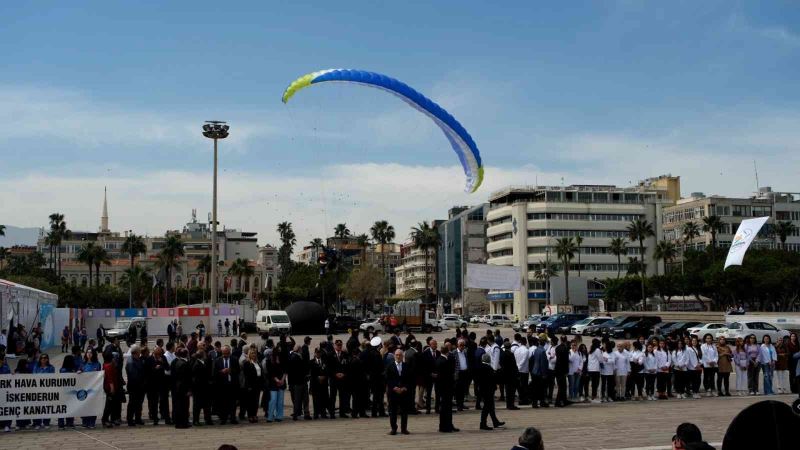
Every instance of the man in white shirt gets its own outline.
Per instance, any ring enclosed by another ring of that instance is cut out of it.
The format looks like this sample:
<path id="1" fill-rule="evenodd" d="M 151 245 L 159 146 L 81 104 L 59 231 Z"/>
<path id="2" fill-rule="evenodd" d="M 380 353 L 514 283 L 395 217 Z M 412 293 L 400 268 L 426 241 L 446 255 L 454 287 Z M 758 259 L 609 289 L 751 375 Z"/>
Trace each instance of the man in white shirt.
<path id="1" fill-rule="evenodd" d="M 518 333 L 514 335 L 515 342 L 511 348 L 514 354 L 518 370 L 519 404 L 522 405 L 527 405 L 531 402 L 529 402 L 527 393 L 529 364 L 529 350 L 526 345 L 526 340 Z"/>
<path id="2" fill-rule="evenodd" d="M 464 405 L 464 400 L 468 392 L 469 383 L 471 378 L 468 364 L 466 344 L 465 339 L 459 339 L 457 343 L 457 348 L 455 353 L 456 371 L 456 404 L 458 412 L 469 408 Z"/>

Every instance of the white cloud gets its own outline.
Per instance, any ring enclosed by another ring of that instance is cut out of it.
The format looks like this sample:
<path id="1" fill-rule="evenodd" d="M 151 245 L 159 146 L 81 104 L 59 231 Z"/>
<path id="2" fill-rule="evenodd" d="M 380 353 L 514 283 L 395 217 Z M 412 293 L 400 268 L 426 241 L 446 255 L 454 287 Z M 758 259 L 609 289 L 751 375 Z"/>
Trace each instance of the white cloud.
<path id="1" fill-rule="evenodd" d="M 357 164 L 328 166 L 311 175 L 293 175 L 246 173 L 223 173 L 220 177 L 219 219 L 225 226 L 259 232 L 260 244 L 277 242 L 276 224 L 284 220 L 292 221 L 298 236 L 298 243 L 304 244 L 313 238 L 330 234 L 337 223 L 345 221 L 353 232 L 367 232 L 373 221 L 385 219 L 395 226 L 398 242 L 406 239 L 411 226 L 422 220 L 445 218 L 448 208 L 455 205 L 477 204 L 486 200 L 490 192 L 510 184 L 533 183 L 538 178 L 539 182 L 556 183 L 562 174 L 541 174 L 534 166 L 511 169 L 487 168 L 487 179 L 479 192 L 471 195 L 462 191 L 464 177 L 460 167 L 424 167 L 393 164 Z M 75 177 L 36 173 L 0 180 L 0 190 L 17 194 L 3 197 L 0 209 L 14 212 L 7 222 L 20 226 L 42 226 L 51 212 L 61 210 L 73 230 L 96 230 L 99 224 L 104 184 L 108 184 L 110 225 L 117 232 L 131 229 L 138 233 L 154 235 L 178 228 L 188 221 L 192 208 L 197 208 L 199 219 L 204 220 L 211 205 L 211 178 L 209 173 L 160 171 L 118 177 L 108 180 L 92 177 Z"/>

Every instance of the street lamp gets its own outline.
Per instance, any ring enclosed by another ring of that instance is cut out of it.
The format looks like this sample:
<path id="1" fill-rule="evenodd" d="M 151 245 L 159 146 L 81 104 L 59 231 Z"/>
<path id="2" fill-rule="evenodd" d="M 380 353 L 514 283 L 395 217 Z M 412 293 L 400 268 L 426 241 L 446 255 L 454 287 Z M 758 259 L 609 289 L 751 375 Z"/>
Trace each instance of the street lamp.
<path id="1" fill-rule="evenodd" d="M 211 287 L 211 303 L 212 307 L 216 306 L 218 294 L 217 283 L 217 187 L 218 147 L 217 143 L 218 139 L 223 139 L 229 136 L 229 126 L 224 121 L 207 121 L 203 126 L 203 135 L 208 138 L 213 139 L 214 143 L 213 170 L 213 190 L 212 221 L 212 264 Z"/>

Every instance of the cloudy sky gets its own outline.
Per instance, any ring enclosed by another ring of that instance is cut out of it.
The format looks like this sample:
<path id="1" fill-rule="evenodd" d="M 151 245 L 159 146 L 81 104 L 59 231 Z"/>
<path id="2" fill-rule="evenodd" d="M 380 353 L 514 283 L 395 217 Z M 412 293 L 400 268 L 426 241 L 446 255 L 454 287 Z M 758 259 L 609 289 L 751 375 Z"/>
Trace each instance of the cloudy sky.
<path id="1" fill-rule="evenodd" d="M 378 218 L 394 224 L 401 240 L 416 221 L 444 217 L 449 206 L 484 202 L 491 191 L 510 184 L 626 184 L 664 173 L 681 176 L 684 195 L 694 191 L 727 195 L 748 195 L 756 186 L 752 161 L 756 159 L 761 183 L 777 190 L 800 191 L 800 6 L 795 2 L 504 2 L 502 9 L 482 1 L 444 2 L 237 2 L 117 3 L 97 2 L 8 3 L 0 20 L 0 223 L 29 227 L 46 225 L 48 213 L 61 210 L 73 230 L 97 229 L 104 185 L 108 187 L 111 228 L 152 235 L 183 226 L 194 207 L 203 219 L 211 207 L 211 144 L 199 134 L 204 119 L 229 120 L 232 135 L 220 145 L 220 219 L 226 226 L 259 232 L 261 244 L 276 242 L 275 224 L 286 219 L 294 224 L 300 244 L 329 233 L 337 222 L 346 222 L 354 232 L 364 232 Z M 431 122 L 388 94 L 356 86 L 332 84 L 305 89 L 284 106 L 279 97 L 288 83 L 304 73 L 331 67 L 359 68 L 389 74 L 417 88 L 453 113 L 476 139 L 486 166 L 486 183 L 475 195 L 463 194 L 464 176 L 446 139 Z"/>

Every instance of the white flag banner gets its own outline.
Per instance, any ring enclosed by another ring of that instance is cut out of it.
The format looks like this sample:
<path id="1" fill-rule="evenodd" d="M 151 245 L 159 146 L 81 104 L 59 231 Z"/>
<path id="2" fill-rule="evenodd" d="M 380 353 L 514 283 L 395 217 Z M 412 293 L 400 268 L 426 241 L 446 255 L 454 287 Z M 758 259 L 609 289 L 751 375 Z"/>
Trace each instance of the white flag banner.
<path id="1" fill-rule="evenodd" d="M 742 221 L 737 230 L 730 247 L 723 270 L 729 266 L 742 264 L 745 253 L 760 230 L 770 217 L 759 217 L 761 218 L 747 219 Z"/>
<path id="2" fill-rule="evenodd" d="M 519 267 L 476 264 L 471 264 L 467 263 L 466 286 L 470 288 L 500 290 L 520 290 L 521 284 L 521 273 Z"/>
<path id="3" fill-rule="evenodd" d="M 28 374 L 0 375 L 0 420 L 35 419 L 101 416 L 103 412 L 105 397 L 103 389 L 104 372 L 89 372 L 83 373 Z"/>

